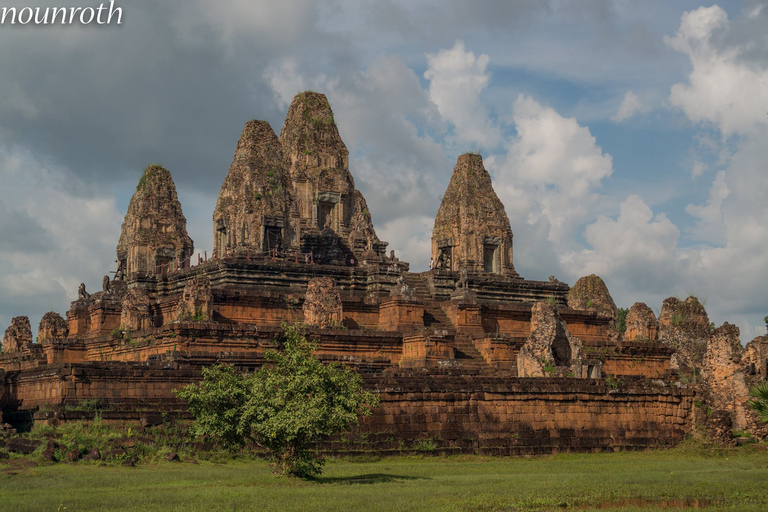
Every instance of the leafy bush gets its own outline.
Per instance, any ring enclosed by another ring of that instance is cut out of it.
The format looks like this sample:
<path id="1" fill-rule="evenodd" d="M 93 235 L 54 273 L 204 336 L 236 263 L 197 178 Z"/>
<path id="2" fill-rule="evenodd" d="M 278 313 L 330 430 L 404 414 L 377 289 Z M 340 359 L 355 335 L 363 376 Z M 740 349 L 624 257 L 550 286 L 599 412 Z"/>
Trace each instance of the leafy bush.
<path id="1" fill-rule="evenodd" d="M 750 395 L 755 398 L 749 401 L 749 406 L 759 417 L 761 421 L 768 422 L 768 382 L 763 382 L 750 388 Z"/>
<path id="2" fill-rule="evenodd" d="M 218 365 L 203 370 L 203 382 L 185 387 L 176 394 L 189 402 L 189 410 L 197 419 L 191 430 L 197 435 L 214 437 L 233 449 L 250 442 L 266 448 L 270 452 L 275 473 L 303 477 L 320 475 L 324 461 L 310 450 L 320 438 L 340 433 L 357 424 L 360 415 L 369 415 L 379 402 L 378 397 L 363 390 L 361 376 L 338 363 L 324 364 L 312 354 L 317 346 L 302 335 L 300 325 L 284 325 L 283 351 L 267 351 L 268 363 L 248 377 L 238 373 L 233 367 Z"/>
<path id="3" fill-rule="evenodd" d="M 616 330 L 622 333 L 626 331 L 626 319 L 629 309 L 627 308 L 617 308 L 617 320 L 615 326 Z"/>

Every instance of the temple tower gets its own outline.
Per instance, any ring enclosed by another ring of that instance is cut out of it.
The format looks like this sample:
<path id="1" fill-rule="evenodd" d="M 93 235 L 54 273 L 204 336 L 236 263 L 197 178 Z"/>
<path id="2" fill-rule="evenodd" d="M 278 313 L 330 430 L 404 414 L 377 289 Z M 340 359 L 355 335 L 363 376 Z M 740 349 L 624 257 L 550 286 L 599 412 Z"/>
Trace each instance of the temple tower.
<path id="1" fill-rule="evenodd" d="M 375 233 L 365 200 L 360 192 L 355 189 L 354 180 L 349 169 L 349 153 L 339 134 L 330 105 L 325 95 L 309 91 L 299 94 L 293 99 L 280 134 L 280 141 L 287 160 L 300 222 L 303 246 L 315 246 L 321 242 L 315 238 L 322 233 L 326 235 L 335 234 L 343 245 L 359 258 L 378 258 L 384 255 L 387 243 L 379 240 Z"/>
<path id="2" fill-rule="evenodd" d="M 490 176 L 483 164 L 482 157 L 477 154 L 464 154 L 459 157 L 449 184 L 437 213 L 432 236 L 432 255 L 437 268 L 455 271 L 464 270 L 473 273 L 491 273 L 517 277 L 513 264 L 513 234 L 503 205 L 494 191 Z"/>
<path id="3" fill-rule="evenodd" d="M 242 253 L 255 255 L 268 253 L 274 250 L 289 250 L 296 247 L 298 238 L 295 226 L 298 222 L 298 213 L 293 211 L 292 185 L 279 140 L 267 122 L 253 120 L 246 123 L 237 145 L 233 161 L 221 188 L 213 215 L 214 231 L 214 253 L 221 257 L 230 254 Z M 296 219 L 292 219 L 291 214 L 295 213 Z"/>
<path id="4" fill-rule="evenodd" d="M 145 171 L 130 202 L 121 230 L 121 234 L 117 248 L 117 256 L 119 264 L 118 276 L 122 274 L 129 278 L 153 274 L 162 266 L 166 271 L 172 267 L 187 267 L 195 246 L 186 229 L 186 222 L 170 172 L 158 165 L 150 165 Z"/>

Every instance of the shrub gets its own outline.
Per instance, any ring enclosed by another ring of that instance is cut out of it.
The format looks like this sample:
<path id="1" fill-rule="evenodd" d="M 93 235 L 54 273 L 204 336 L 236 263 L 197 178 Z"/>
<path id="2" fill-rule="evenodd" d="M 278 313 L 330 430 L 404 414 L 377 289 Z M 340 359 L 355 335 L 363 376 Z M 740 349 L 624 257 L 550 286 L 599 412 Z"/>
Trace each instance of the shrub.
<path id="1" fill-rule="evenodd" d="M 321 473 L 324 460 L 311 451 L 320 438 L 344 432 L 357 423 L 361 415 L 369 415 L 379 402 L 378 397 L 364 390 L 361 377 L 353 371 L 337 363 L 324 364 L 312 354 L 317 346 L 302 335 L 300 326 L 283 324 L 283 351 L 267 351 L 267 364 L 249 376 L 243 376 L 232 367 L 218 365 L 203 370 L 203 382 L 190 385 L 178 391 L 176 395 L 189 401 L 189 410 L 197 419 L 192 428 L 194 434 L 220 439 L 224 444 L 233 449 L 250 442 L 266 448 L 270 453 L 275 473 L 303 477 L 313 477 Z"/>

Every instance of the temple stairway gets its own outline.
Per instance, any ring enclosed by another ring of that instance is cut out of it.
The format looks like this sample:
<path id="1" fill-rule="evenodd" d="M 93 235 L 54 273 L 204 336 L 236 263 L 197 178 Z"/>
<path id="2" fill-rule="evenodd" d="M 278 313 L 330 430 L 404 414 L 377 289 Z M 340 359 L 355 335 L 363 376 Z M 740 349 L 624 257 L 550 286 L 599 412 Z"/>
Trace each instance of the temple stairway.
<path id="1" fill-rule="evenodd" d="M 413 299 L 424 304 L 424 324 L 429 330 L 442 331 L 454 337 L 453 346 L 455 350 L 455 358 L 452 362 L 452 365 L 460 368 L 467 373 L 476 374 L 493 372 L 491 368 L 485 361 L 473 342 L 471 336 L 458 333 L 456 329 L 441 304 L 433 299 L 426 279 L 428 272 L 422 273 L 407 273 L 405 279 L 406 284 L 413 289 Z"/>

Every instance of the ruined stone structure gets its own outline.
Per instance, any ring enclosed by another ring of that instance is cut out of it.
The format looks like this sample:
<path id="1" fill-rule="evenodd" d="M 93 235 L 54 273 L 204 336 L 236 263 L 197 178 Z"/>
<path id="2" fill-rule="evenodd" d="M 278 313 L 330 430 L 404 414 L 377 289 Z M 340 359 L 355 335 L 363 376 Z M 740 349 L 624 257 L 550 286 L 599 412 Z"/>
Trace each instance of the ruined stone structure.
<path id="1" fill-rule="evenodd" d="M 41 344 L 47 340 L 66 339 L 69 333 L 69 328 L 67 323 L 58 313 L 52 312 L 48 312 L 43 317 L 39 325 L 38 334 L 38 340 Z"/>
<path id="2" fill-rule="evenodd" d="M 3 351 L 7 353 L 12 353 L 21 352 L 26 344 L 31 344 L 33 340 L 30 322 L 28 317 L 23 316 L 13 318 L 11 324 L 5 331 L 3 339 Z"/>
<path id="3" fill-rule="evenodd" d="M 709 337 L 709 319 L 704 307 L 697 298 L 690 296 L 683 302 L 673 296 L 664 300 L 659 318 L 660 338 L 676 351 L 672 361 L 673 367 L 678 368 L 687 373 L 691 373 L 701 368 Z"/>
<path id="4" fill-rule="evenodd" d="M 640 341 L 645 340 L 650 341 L 654 341 L 658 340 L 659 328 L 658 322 L 654 313 L 646 304 L 637 302 L 633 305 L 628 312 L 626 318 L 626 329 L 624 335 L 624 339 L 631 341 Z"/>
<path id="5" fill-rule="evenodd" d="M 748 387 L 741 363 L 742 348 L 739 339 L 739 328 L 726 322 L 721 327 L 714 330 L 708 341 L 702 368 L 702 376 L 706 384 L 705 388 L 709 395 L 708 402 L 714 411 L 725 411 L 731 419 L 732 428 L 742 430 L 747 427 L 748 417 Z"/>
<path id="6" fill-rule="evenodd" d="M 557 375 L 561 376 L 582 377 L 582 364 L 583 358 L 581 341 L 570 333 L 558 313 L 555 306 L 544 301 L 536 303 L 532 308 L 531 315 L 531 331 L 517 357 L 518 377 L 543 377 Z"/>
<path id="7" fill-rule="evenodd" d="M 444 451 L 519 454 L 606 450 L 675 444 L 694 428 L 694 401 L 704 395 L 694 386 L 683 383 L 672 366 L 676 357 L 699 370 L 705 359 L 689 354 L 690 334 L 709 340 L 707 313 L 694 302 L 665 303 L 657 342 L 655 317 L 640 305 L 633 306 L 625 339 L 620 339 L 614 327 L 616 308 L 604 283 L 597 275 L 580 279 L 574 289 L 552 277 L 547 281 L 526 280 L 514 271 L 511 225 L 479 155 L 460 155 L 435 221 L 431 251 L 438 267 L 431 272 L 411 273 L 408 264 L 385 252 L 386 244 L 376 236 L 365 199 L 355 188 L 348 157 L 325 95 L 308 92 L 295 97 L 278 138 L 266 121 L 246 123 L 213 213 L 214 249 L 211 258 L 188 262 L 193 247 L 169 172 L 151 165 L 141 179 L 127 212 L 118 247 L 120 266 L 114 280 L 104 280 L 101 291 L 89 295 L 84 286 L 66 314 L 66 328 L 59 317 L 47 314 L 39 329 L 45 343 L 32 343 L 28 320 L 15 319 L 5 336 L 5 352 L 0 357 L 0 405 L 8 422 L 28 414 L 43 422 L 89 417 L 69 406 L 97 398 L 111 406 L 101 414 L 106 421 L 137 421 L 143 415 L 163 412 L 189 418 L 185 406 L 171 391 L 199 379 L 202 366 L 226 362 L 248 372 L 264 363 L 266 352 L 274 348 L 283 322 L 303 322 L 320 359 L 348 364 L 363 374 L 366 387 L 380 395 L 383 404 L 356 432 L 375 450 L 387 451 L 431 437 Z M 719 337 L 710 344 L 705 375 L 736 375 L 745 364 L 727 356 Z M 740 393 L 734 376 L 725 389 L 712 384 L 712 400 L 720 400 L 730 422 L 737 409 L 727 407 L 729 393 Z M 754 361 L 761 364 L 767 357 L 762 345 L 754 344 Z"/>
<path id="8" fill-rule="evenodd" d="M 212 319 L 213 315 L 213 299 L 210 280 L 204 276 L 196 276 L 188 281 L 185 286 L 180 299 L 174 311 L 174 322 L 195 321 L 208 321 Z"/>
<path id="9" fill-rule="evenodd" d="M 189 266 L 189 259 L 193 251 L 193 242 L 187 233 L 186 223 L 171 175 L 166 169 L 156 165 L 150 165 L 145 171 L 129 204 L 117 248 L 118 270 L 118 277 L 129 276 L 129 278 L 144 276 L 158 272 L 158 267 L 162 273 Z"/>
<path id="10" fill-rule="evenodd" d="M 570 290 L 568 294 L 568 306 L 572 309 L 594 311 L 600 315 L 616 320 L 617 308 L 603 280 L 598 276 L 593 274 L 579 279 Z"/>

